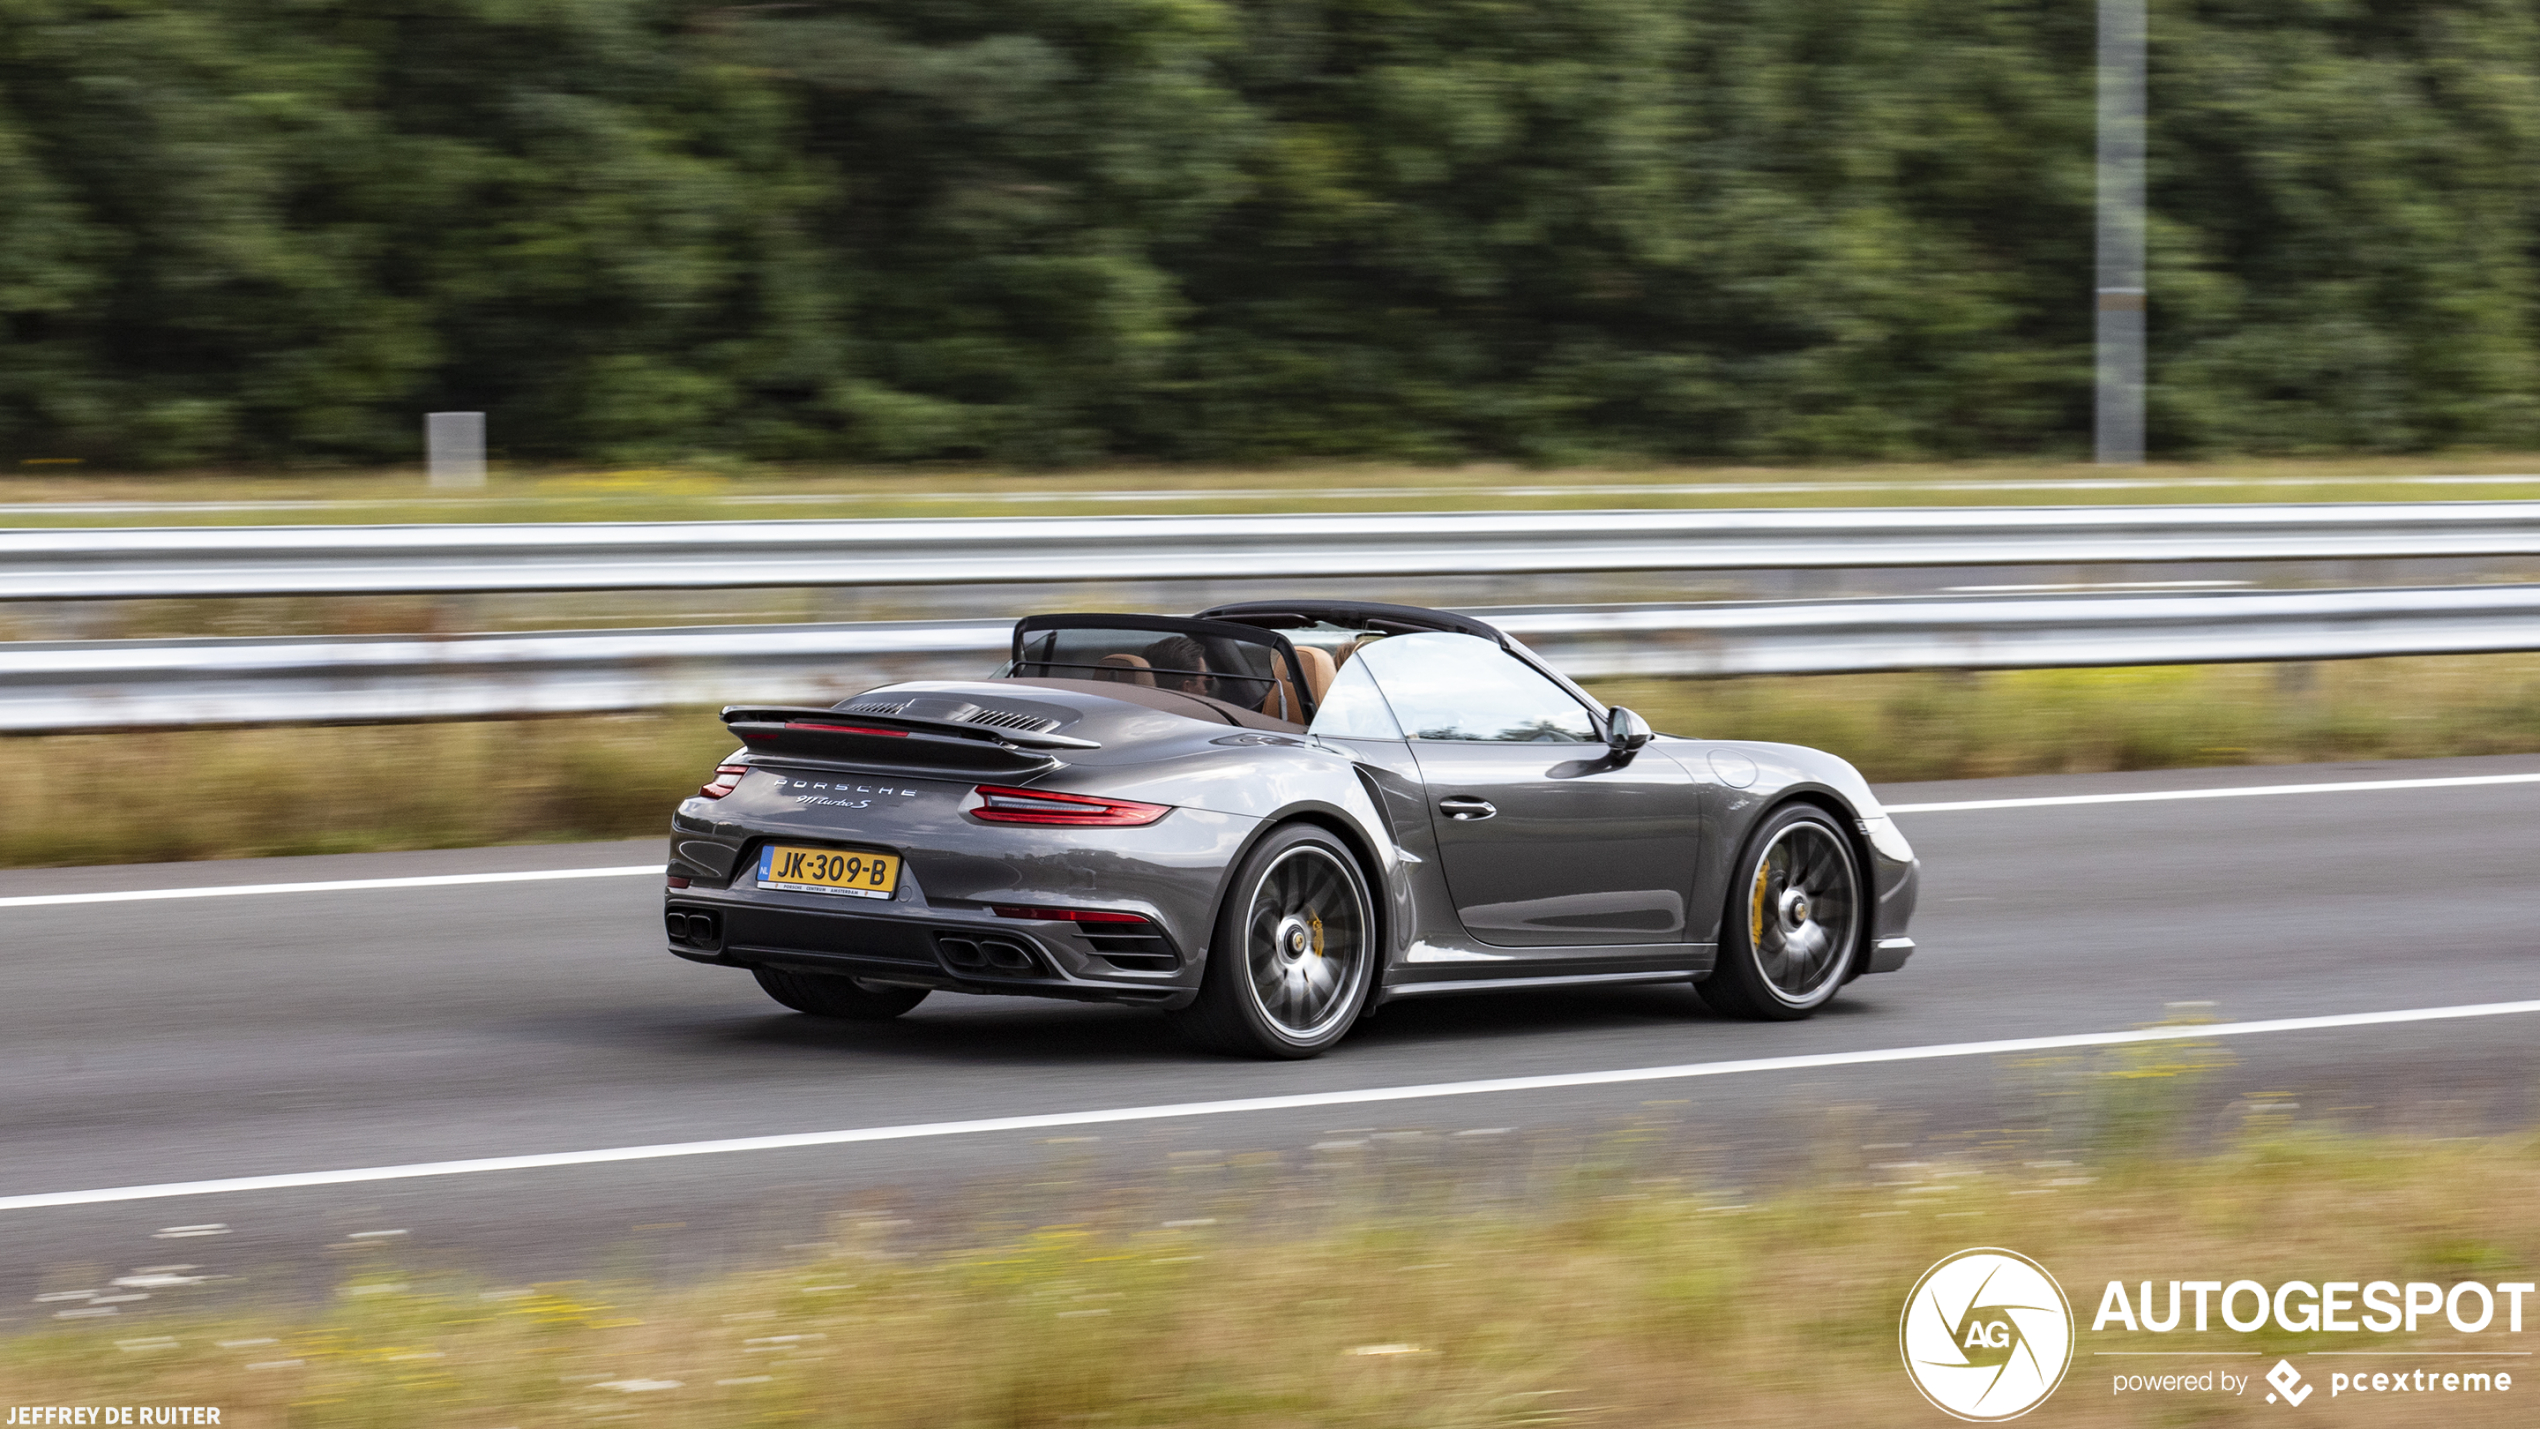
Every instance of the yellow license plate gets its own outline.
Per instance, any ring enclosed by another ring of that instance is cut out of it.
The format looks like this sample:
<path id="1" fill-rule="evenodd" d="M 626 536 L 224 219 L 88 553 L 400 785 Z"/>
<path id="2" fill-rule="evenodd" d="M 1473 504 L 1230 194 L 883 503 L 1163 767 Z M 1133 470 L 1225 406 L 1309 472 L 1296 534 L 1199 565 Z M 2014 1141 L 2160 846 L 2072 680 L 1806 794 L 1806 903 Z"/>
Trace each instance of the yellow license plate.
<path id="1" fill-rule="evenodd" d="M 759 888 L 828 893 L 880 899 L 893 897 L 901 861 L 897 855 L 825 848 L 770 845 L 763 847 L 758 873 Z"/>

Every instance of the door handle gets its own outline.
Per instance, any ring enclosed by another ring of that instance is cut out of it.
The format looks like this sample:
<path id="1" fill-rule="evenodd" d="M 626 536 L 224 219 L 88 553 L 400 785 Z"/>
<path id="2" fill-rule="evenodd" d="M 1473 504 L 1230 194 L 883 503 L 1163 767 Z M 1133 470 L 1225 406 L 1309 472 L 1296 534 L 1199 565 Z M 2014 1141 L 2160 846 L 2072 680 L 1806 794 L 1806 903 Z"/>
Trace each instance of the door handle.
<path id="1" fill-rule="evenodd" d="M 1438 807 L 1449 819 L 1459 821 L 1476 821 L 1493 817 L 1497 812 L 1495 806 L 1486 800 L 1471 796 L 1451 796 L 1440 801 Z"/>

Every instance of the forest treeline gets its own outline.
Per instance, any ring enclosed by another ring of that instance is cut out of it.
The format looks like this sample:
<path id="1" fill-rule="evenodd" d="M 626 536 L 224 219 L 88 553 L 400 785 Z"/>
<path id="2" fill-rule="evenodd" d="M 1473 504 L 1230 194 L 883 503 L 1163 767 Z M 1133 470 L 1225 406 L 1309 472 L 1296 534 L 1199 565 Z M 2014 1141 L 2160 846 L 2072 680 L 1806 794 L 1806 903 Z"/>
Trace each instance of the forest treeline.
<path id="1" fill-rule="evenodd" d="M 741 456 L 773 460 L 1753 459 L 2081 452 L 2090 426 L 2093 0 L 493 0 L 0 0 L 0 456 L 141 464 L 412 459 L 425 410 L 485 409 L 495 446 L 515 457 Z M 2152 33 L 2151 440 L 2168 453 L 2540 445 L 2540 9 L 2528 0 L 2155 0 Z"/>

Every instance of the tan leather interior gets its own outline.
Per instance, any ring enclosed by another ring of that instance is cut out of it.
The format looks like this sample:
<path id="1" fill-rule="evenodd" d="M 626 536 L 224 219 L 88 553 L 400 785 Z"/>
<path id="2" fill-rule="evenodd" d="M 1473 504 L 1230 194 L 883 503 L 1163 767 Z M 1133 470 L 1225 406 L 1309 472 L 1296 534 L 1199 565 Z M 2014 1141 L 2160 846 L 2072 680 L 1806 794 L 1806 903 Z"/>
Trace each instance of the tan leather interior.
<path id="1" fill-rule="evenodd" d="M 1137 654 L 1115 653 L 1101 657 L 1092 676 L 1095 680 L 1136 685 L 1151 688 L 1157 685 L 1150 662 Z"/>
<path id="2" fill-rule="evenodd" d="M 1384 637 L 1380 634 L 1366 634 L 1358 637 L 1342 649 L 1334 660 L 1335 666 L 1344 664 L 1360 650 L 1369 644 Z"/>
<path id="3" fill-rule="evenodd" d="M 1305 722 L 1305 707 L 1298 699 L 1285 662 L 1274 661 L 1272 666 L 1276 681 L 1275 687 L 1267 693 L 1258 708 L 1259 712 L 1301 724 Z M 1295 650 L 1306 684 L 1310 702 L 1317 706 L 1335 678 L 1335 666 L 1327 652 L 1315 647 L 1297 646 Z"/>
<path id="4" fill-rule="evenodd" d="M 1274 659 L 1272 665 L 1275 681 L 1274 687 L 1267 692 L 1257 708 L 1258 712 L 1299 724 L 1304 722 L 1302 709 L 1296 697 L 1294 686 L 1285 663 Z"/>
<path id="5" fill-rule="evenodd" d="M 1302 669 L 1311 703 L 1319 707 L 1335 676 L 1337 666 L 1331 655 L 1320 647 L 1298 646 L 1296 650 Z"/>

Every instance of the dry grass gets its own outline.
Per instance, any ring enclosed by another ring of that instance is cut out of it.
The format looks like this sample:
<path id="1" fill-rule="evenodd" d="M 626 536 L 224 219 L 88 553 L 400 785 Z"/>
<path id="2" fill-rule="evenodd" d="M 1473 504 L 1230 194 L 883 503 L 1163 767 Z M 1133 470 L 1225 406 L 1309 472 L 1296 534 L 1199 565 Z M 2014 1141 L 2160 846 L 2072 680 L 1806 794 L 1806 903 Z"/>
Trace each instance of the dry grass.
<path id="1" fill-rule="evenodd" d="M 710 710 L 411 726 L 171 732 L 20 739 L 8 745 L 12 778 L 0 782 L 0 866 L 39 866 L 204 859 L 639 837 L 664 832 L 669 811 L 733 745 Z M 1844 755 L 1877 781 L 2220 765 L 2540 752 L 2540 655 L 2345 662 L 2303 667 L 2242 666 L 1603 683 L 1599 695 L 1635 707 L 1668 732 L 1806 743 Z"/>
<path id="2" fill-rule="evenodd" d="M 212 1289 L 145 1322 L 77 1322 L 0 1339 L 0 1370 L 14 1402 L 218 1404 L 225 1426 L 849 1425 L 914 1429 L 1169 1426 L 1873 1425 L 1943 1423 L 1914 1396 L 1897 1362 L 1896 1323 L 1905 1295 L 1925 1266 L 1968 1245 L 2011 1246 L 2058 1274 L 2085 1327 L 2109 1278 L 2532 1280 L 2540 1257 L 2540 1141 L 2372 1141 L 2261 1128 L 2231 1149 L 2195 1158 L 2108 1150 L 2087 1161 L 1974 1160 L 1824 1167 L 1787 1192 L 1729 1202 L 1687 1181 L 1631 1175 L 1619 1161 L 1531 1205 L 1457 1209 L 1443 1189 L 1365 1204 L 1343 1173 L 1222 1192 L 1211 1224 L 1164 1224 L 1137 1190 L 1113 1190 L 1108 1212 L 1080 1223 L 983 1229 L 963 1246 L 915 1243 L 896 1221 L 841 1217 L 832 1247 L 812 1261 L 676 1288 L 568 1283 L 501 1292 L 386 1264 L 367 1267 L 329 1305 L 240 1313 Z M 2072 1374 L 2037 1422 L 2088 1426 L 2260 1422 L 2283 1407 L 2207 1396 L 2114 1396 L 2102 1348 L 2147 1342 L 2084 1333 Z M 2504 1395 L 2310 1402 L 2305 1422 L 2386 1425 L 2529 1424 L 2535 1381 Z M 2244 1371 L 2311 1348 L 2351 1349 L 2360 1338 L 2180 1331 L 2157 1347 L 2262 1350 Z M 2374 1348 L 2460 1349 L 2441 1324 L 2415 1337 L 2373 1337 Z M 2313 1380 L 2354 1361 L 2305 1361 Z"/>
<path id="3" fill-rule="evenodd" d="M 0 480 L 0 503 L 326 503 L 313 508 L 52 514 L 0 511 L 0 525 L 207 524 L 333 522 L 643 520 L 798 517 L 1173 513 L 1320 510 L 1560 509 L 1659 506 L 1706 507 L 2496 499 L 2540 497 L 2540 455 L 2452 452 L 2419 456 L 2153 464 L 2123 472 L 2079 463 L 2000 461 L 1785 468 L 1651 466 L 1539 469 L 1490 464 L 1451 467 L 1356 463 L 1253 468 L 1116 466 L 1047 473 L 975 468 L 799 468 L 740 465 L 603 470 L 522 466 L 500 469 L 481 492 L 433 492 L 416 469 L 295 473 L 213 472 L 135 476 L 37 467 Z M 2523 482 L 2427 488 L 2395 479 L 2423 475 L 2528 476 Z M 2032 483 L 2130 483 L 2060 490 Z"/>
<path id="4" fill-rule="evenodd" d="M 1879 782 L 2121 770 L 2540 752 L 2540 655 L 2388 659 L 2297 665 L 2240 665 L 1659 681 L 1608 681 L 1594 687 L 1601 698 L 1631 706 L 1664 731 L 1707 737 L 1760 739 L 1813 745 L 1842 755 Z"/>
<path id="5" fill-rule="evenodd" d="M 666 832 L 671 807 L 704 780 L 736 743 L 710 710 L 651 714 L 443 724 L 158 732 L 25 738 L 7 744 L 11 777 L 0 783 L 0 865 L 32 866 L 171 861 L 618 838 Z"/>

